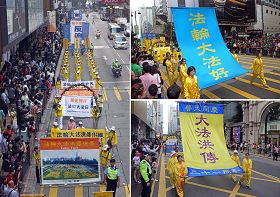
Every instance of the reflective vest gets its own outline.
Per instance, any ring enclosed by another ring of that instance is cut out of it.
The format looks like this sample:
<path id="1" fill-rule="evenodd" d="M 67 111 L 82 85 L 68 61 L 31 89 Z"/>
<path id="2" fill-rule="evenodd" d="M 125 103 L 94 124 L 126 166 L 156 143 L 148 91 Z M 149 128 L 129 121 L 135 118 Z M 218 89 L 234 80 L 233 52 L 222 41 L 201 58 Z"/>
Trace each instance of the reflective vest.
<path id="1" fill-rule="evenodd" d="M 114 167 L 113 170 L 111 166 L 109 166 L 108 169 L 108 179 L 111 180 L 116 180 L 118 175 L 118 168 Z"/>

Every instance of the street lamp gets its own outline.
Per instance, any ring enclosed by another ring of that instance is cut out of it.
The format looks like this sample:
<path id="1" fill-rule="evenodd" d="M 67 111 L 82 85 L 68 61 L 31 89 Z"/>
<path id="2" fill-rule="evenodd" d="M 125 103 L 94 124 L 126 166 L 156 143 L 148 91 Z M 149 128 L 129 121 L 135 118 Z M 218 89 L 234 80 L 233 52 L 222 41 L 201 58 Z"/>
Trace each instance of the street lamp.
<path id="1" fill-rule="evenodd" d="M 131 17 L 133 17 L 134 15 L 135 19 L 135 27 L 137 27 L 137 13 L 139 15 L 142 13 L 138 10 L 136 10 L 133 12 L 135 13 L 131 12 Z M 135 34 L 136 32 L 136 30 L 133 25 L 133 20 L 131 20 L 132 29 L 134 32 Z"/>

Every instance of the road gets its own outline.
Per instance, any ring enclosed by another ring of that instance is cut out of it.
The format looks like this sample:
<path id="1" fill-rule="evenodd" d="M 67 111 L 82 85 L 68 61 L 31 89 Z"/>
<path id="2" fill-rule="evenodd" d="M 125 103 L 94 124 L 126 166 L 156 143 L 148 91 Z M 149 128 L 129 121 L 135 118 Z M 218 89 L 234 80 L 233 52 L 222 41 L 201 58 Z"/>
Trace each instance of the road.
<path id="1" fill-rule="evenodd" d="M 279 196 L 280 190 L 280 161 L 273 161 L 269 158 L 257 155 L 252 157 L 253 165 L 253 170 L 251 182 L 251 186 L 252 190 L 245 189 L 245 182 L 243 182 L 243 186 L 240 187 L 239 184 L 232 182 L 229 175 L 221 176 L 195 177 L 196 178 L 189 177 L 185 180 L 187 180 L 184 186 L 184 197 L 213 197 L 211 196 L 219 197 L 223 197 L 228 196 L 232 197 L 236 196 L 255 197 L 255 196 L 262 197 L 272 197 Z M 159 169 L 157 175 L 158 182 L 154 182 L 152 186 L 152 197 L 177 197 L 176 190 L 170 187 L 169 178 L 166 168 L 168 160 L 168 156 L 162 155 L 159 161 Z M 132 180 L 132 197 L 139 197 L 141 192 L 141 185 L 137 184 Z M 244 159 L 244 154 L 240 154 L 240 160 Z M 240 175 L 236 178 L 239 179 Z"/>
<path id="2" fill-rule="evenodd" d="M 249 73 L 243 75 L 216 85 L 209 87 L 205 89 L 201 90 L 201 99 L 262 99 L 274 99 L 279 98 L 280 94 L 280 58 L 263 57 L 265 72 L 265 76 L 267 83 L 271 88 L 263 88 L 260 82 L 260 79 L 256 79 L 255 83 L 252 85 L 250 84 L 251 74 Z M 252 64 L 253 60 L 256 56 L 242 55 L 238 55 L 239 62 L 245 69 L 249 70 L 249 68 Z M 169 86 L 167 77 L 166 70 L 162 65 L 161 67 L 161 71 L 165 83 L 163 89 L 165 99 L 166 97 L 166 91 Z"/>
<path id="3" fill-rule="evenodd" d="M 98 128 L 102 128 L 115 126 L 118 134 L 118 140 L 117 153 L 115 153 L 115 157 L 117 166 L 120 170 L 121 174 L 121 187 L 117 189 L 116 196 L 119 197 L 128 197 L 130 192 L 129 185 L 130 180 L 129 171 L 130 156 L 129 151 L 129 109 L 130 105 L 129 100 L 130 97 L 129 92 L 130 76 L 128 67 L 129 61 L 128 50 L 115 50 L 112 46 L 112 42 L 107 37 L 107 22 L 100 20 L 98 13 L 91 13 L 88 20 L 84 14 L 82 19 L 92 21 L 93 17 L 95 22 L 94 25 L 90 22 L 90 42 L 92 42 L 95 47 L 94 52 L 94 56 L 97 64 L 97 68 L 104 88 L 104 101 L 105 99 L 103 110 L 98 124 Z M 49 185 L 36 185 L 32 193 L 43 193 L 47 196 L 52 197 L 92 197 L 94 192 L 101 191 L 105 191 L 106 187 L 97 183 L 91 184 L 69 185 L 57 185 L 53 186 Z M 111 63 L 117 58 L 121 64 L 124 65 L 121 78 L 114 78 L 111 71 Z M 87 81 L 91 80 L 91 77 L 87 63 L 86 54 L 81 57 L 83 70 L 82 77 L 82 81 Z M 85 128 L 92 128 L 93 124 L 93 118 L 75 118 L 76 123 L 82 121 Z M 75 81 L 74 67 L 75 69 L 74 57 L 70 56 L 70 64 L 69 68 L 70 72 L 69 81 Z M 99 29 L 101 32 L 101 39 L 95 39 L 95 29 Z M 66 129 L 66 127 L 69 117 L 63 117 L 63 129 Z M 48 121 L 45 122 L 49 125 Z M 28 193 L 26 190 L 24 193 Z"/>

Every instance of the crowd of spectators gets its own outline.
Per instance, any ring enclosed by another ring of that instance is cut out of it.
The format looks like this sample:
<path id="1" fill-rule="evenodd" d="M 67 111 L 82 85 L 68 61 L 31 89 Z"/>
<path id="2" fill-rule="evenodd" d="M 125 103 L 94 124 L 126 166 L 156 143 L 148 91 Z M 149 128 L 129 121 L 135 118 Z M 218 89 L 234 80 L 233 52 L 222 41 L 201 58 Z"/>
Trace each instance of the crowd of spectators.
<path id="1" fill-rule="evenodd" d="M 30 44 L 18 49 L 15 54 L 12 54 L 9 60 L 5 62 L 0 73 L 0 91 L 1 95 L 0 104 L 0 126 L 1 132 L 0 139 L 1 151 L 3 159 L 2 170 L 2 175 L 8 174 L 5 180 L 6 185 L 12 180 L 17 187 L 18 179 L 18 175 L 22 173 L 22 166 L 25 161 L 25 154 L 28 148 L 30 150 L 34 147 L 28 147 L 28 143 L 25 144 L 24 139 L 29 142 L 31 138 L 35 139 L 35 134 L 38 130 L 42 114 L 48 99 L 53 88 L 55 72 L 62 45 L 61 26 L 58 25 L 57 32 L 51 33 L 47 32 L 47 27 L 42 27 L 36 31 L 36 38 L 30 38 L 29 42 Z M 27 133 L 27 135 L 23 137 L 23 133 Z"/>

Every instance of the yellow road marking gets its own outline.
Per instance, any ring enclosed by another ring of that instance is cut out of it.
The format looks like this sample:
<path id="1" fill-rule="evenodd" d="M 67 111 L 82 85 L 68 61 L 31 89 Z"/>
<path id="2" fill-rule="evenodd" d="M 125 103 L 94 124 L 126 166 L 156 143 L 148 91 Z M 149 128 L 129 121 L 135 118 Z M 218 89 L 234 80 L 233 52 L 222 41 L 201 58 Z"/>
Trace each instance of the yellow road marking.
<path id="1" fill-rule="evenodd" d="M 57 197 L 58 191 L 58 187 L 57 186 L 54 186 L 50 187 L 49 193 L 49 197 Z"/>
<path id="2" fill-rule="evenodd" d="M 153 195 L 154 191 L 155 182 L 154 180 L 152 185 L 151 192 L 151 197 Z M 163 159 L 162 155 L 162 151 L 160 154 L 161 161 L 161 163 Z M 158 171 L 157 169 L 156 174 L 155 178 L 156 176 L 157 178 Z"/>
<path id="3" fill-rule="evenodd" d="M 40 194 L 43 194 L 44 192 L 44 185 L 41 185 L 40 188 Z"/>
<path id="4" fill-rule="evenodd" d="M 82 197 L 83 195 L 83 186 L 75 186 L 75 197 Z"/>
<path id="5" fill-rule="evenodd" d="M 162 156 L 161 160 L 160 171 L 160 175 L 159 184 L 158 195 L 156 196 L 165 197 L 166 197 L 166 186 L 165 171 L 164 159 Z"/>
<path id="6" fill-rule="evenodd" d="M 187 181 L 188 184 L 197 186 L 205 188 L 214 190 L 223 192 L 227 193 L 231 193 L 232 191 L 220 188 L 210 186 L 197 183 Z M 257 197 L 255 196 L 241 193 L 237 193 L 237 195 L 241 196 L 250 197 Z"/>
<path id="7" fill-rule="evenodd" d="M 129 97 L 131 95 L 131 91 L 129 86 L 127 86 L 126 89 L 127 93 L 128 91 Z"/>
<path id="8" fill-rule="evenodd" d="M 252 84 L 262 89 L 268 90 L 272 92 L 274 92 L 278 94 L 280 94 L 280 90 L 275 88 L 270 87 L 268 88 L 264 88 L 263 85 L 255 82 Z M 236 77 L 236 80 L 249 84 L 250 84 L 250 81 L 242 78 Z"/>
<path id="9" fill-rule="evenodd" d="M 280 179 L 276 178 L 266 174 L 253 170 L 252 169 L 253 172 L 268 178 L 276 181 L 279 183 L 280 183 Z"/>
<path id="10" fill-rule="evenodd" d="M 280 76 L 280 73 L 272 72 L 272 71 L 267 74 L 277 75 L 275 76 Z"/>
<path id="11" fill-rule="evenodd" d="M 122 99 L 122 98 L 119 91 L 117 87 L 113 87 L 113 89 L 118 100 L 121 101 Z"/>
<path id="12" fill-rule="evenodd" d="M 129 185 L 125 185 L 125 191 L 126 197 L 130 197 L 130 185 L 128 184 Z"/>
<path id="13" fill-rule="evenodd" d="M 229 85 L 225 83 L 220 83 L 219 85 L 229 90 L 242 96 L 248 99 L 258 99 L 260 98 L 256 96 L 241 90 Z"/>
<path id="14" fill-rule="evenodd" d="M 239 183 L 237 183 L 229 196 L 230 197 L 235 197 L 238 192 L 238 191 L 240 187 Z"/>
<path id="15" fill-rule="evenodd" d="M 103 86 L 103 95 L 104 101 L 107 101 L 108 100 L 105 88 Z"/>
<path id="16" fill-rule="evenodd" d="M 206 89 L 202 89 L 204 90 L 201 90 L 201 93 L 208 97 L 210 99 L 220 99 L 218 96 L 211 92 Z"/>
<path id="17" fill-rule="evenodd" d="M 280 84 L 280 80 L 272 79 L 274 78 L 265 77 L 266 80 L 269 81 Z M 252 76 L 254 75 L 250 73 L 248 73 L 245 75 Z"/>

